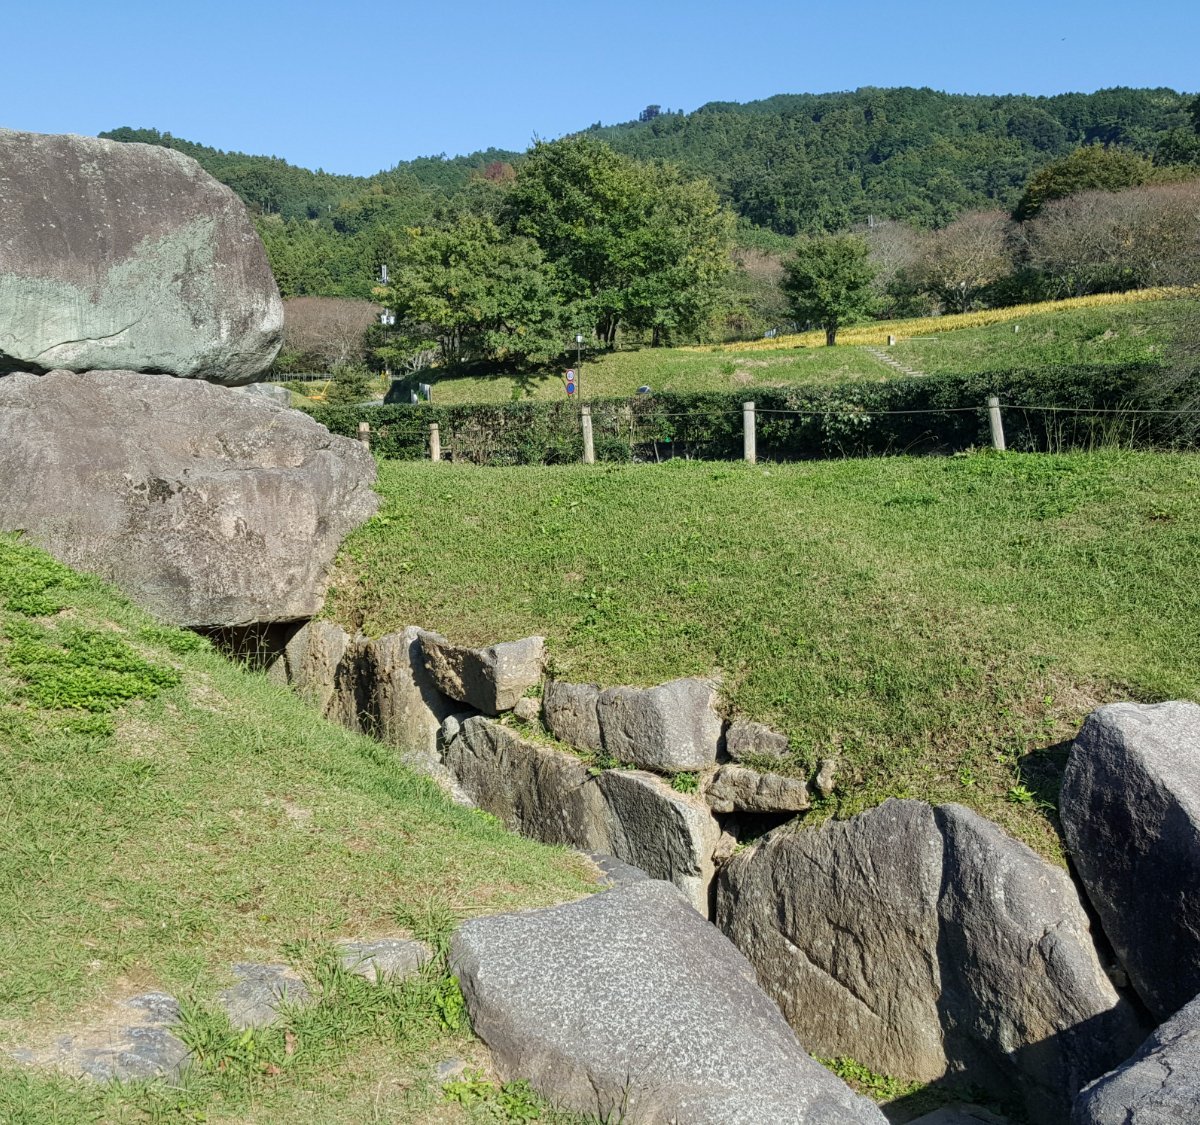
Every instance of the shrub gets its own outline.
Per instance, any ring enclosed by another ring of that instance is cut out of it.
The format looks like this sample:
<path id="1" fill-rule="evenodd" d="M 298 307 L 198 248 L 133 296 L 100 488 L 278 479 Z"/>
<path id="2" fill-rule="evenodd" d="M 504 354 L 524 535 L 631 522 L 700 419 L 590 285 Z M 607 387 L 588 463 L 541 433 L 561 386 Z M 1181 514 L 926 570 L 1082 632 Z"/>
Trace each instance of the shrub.
<path id="1" fill-rule="evenodd" d="M 1170 415 L 1122 413 L 1133 408 L 1170 409 L 1186 400 L 1187 387 L 1167 384 L 1159 368 L 1076 367 L 927 377 L 835 386 L 756 388 L 758 454 L 765 460 L 793 460 L 886 454 L 951 453 L 990 444 L 985 402 L 993 393 L 1002 399 L 1008 448 L 1016 450 L 1060 450 L 1114 443 L 1169 447 L 1189 444 Z M 335 433 L 353 437 L 361 420 L 371 424 L 373 450 L 385 458 L 410 460 L 426 458 L 429 422 L 438 422 L 444 456 L 481 464 L 552 464 L 579 461 L 582 447 L 578 406 L 565 402 L 524 401 L 499 404 L 335 407 L 312 405 L 306 410 Z M 591 403 L 597 460 L 604 461 L 650 460 L 677 457 L 736 460 L 742 458 L 742 393 L 698 392 L 596 400 Z"/>

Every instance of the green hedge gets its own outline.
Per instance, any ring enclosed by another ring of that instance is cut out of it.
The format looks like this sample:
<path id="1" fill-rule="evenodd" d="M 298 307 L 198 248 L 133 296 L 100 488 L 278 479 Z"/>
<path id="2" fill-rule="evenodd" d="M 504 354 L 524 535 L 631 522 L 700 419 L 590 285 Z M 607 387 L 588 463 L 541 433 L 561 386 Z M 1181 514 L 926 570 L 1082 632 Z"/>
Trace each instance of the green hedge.
<path id="1" fill-rule="evenodd" d="M 745 393 L 670 393 L 591 401 L 597 460 L 620 461 L 686 456 L 713 459 L 739 459 L 742 455 L 742 401 L 752 392 L 757 408 L 757 447 L 760 460 L 789 460 L 885 454 L 949 453 L 990 443 L 985 401 L 993 393 L 1001 399 L 1008 448 L 1020 450 L 1055 450 L 1118 443 L 1142 446 L 1178 446 L 1194 442 L 1179 416 L 1133 413 L 1137 410 L 1170 409 L 1196 395 L 1196 378 L 1169 385 L 1152 367 L 1123 370 L 1078 367 L 903 379 L 880 383 L 851 383 L 828 387 L 760 387 Z M 371 424 L 373 450 L 389 459 L 420 459 L 428 456 L 428 424 L 438 422 L 444 457 L 484 464 L 551 464 L 580 460 L 582 448 L 578 403 L 563 401 L 444 406 L 425 404 L 345 407 L 311 406 L 308 412 L 335 433 L 353 437 L 361 420 Z M 1115 413 L 1081 414 L 1074 411 L 1098 408 Z M 1060 408 L 1053 413 L 1029 408 L 1048 406 Z"/>

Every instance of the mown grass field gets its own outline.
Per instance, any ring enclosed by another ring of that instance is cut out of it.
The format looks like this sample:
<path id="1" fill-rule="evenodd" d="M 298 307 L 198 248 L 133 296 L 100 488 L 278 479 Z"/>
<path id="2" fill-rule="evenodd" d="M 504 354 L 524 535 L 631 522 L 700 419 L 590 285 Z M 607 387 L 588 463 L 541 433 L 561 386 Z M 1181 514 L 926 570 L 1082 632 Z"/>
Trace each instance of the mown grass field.
<path id="1" fill-rule="evenodd" d="M 895 378 L 898 372 L 867 349 L 885 344 L 888 332 L 896 334 L 898 343 L 885 351 L 900 363 L 926 374 L 981 372 L 1068 365 L 1124 366 L 1160 361 L 1183 320 L 1194 315 L 1200 303 L 1195 297 L 1146 300 L 1144 294 L 1116 294 L 1096 305 L 1094 298 L 967 315 L 873 324 L 843 330 L 835 348 L 823 347 L 823 333 L 703 348 L 671 348 L 619 351 L 582 362 L 579 390 L 585 399 L 629 395 L 645 384 L 655 391 L 750 391 L 759 386 L 877 381 Z M 457 376 L 434 369 L 423 374 L 432 384 L 435 403 L 500 402 L 523 396 L 541 399 L 566 398 L 560 370 L 521 376 Z"/>
<path id="2" fill-rule="evenodd" d="M 1091 707 L 1119 699 L 1200 698 L 1200 672 L 1194 658 L 1200 594 L 1200 456 L 1114 453 L 1072 455 L 969 455 L 939 459 L 872 459 L 762 467 L 677 461 L 659 465 L 523 468 L 384 462 L 379 470 L 385 508 L 343 548 L 327 613 L 372 635 L 417 623 L 464 642 L 487 643 L 537 633 L 548 637 L 556 675 L 605 684 L 648 684 L 683 675 L 721 673 L 729 709 L 776 725 L 790 734 L 799 773 L 827 755 L 842 761 L 835 810 L 845 815 L 894 794 L 963 802 L 1003 823 L 1047 855 L 1059 854 L 1051 809 L 1062 752 L 1047 749 L 1072 736 Z"/>
<path id="3" fill-rule="evenodd" d="M 590 889 L 582 860 L 504 832 L 492 819 L 454 806 L 429 782 L 394 766 L 389 749 L 321 721 L 294 695 L 231 663 L 194 635 L 161 627 L 93 580 L 79 580 L 40 553 L 0 536 L 0 1119 L 13 1123 L 176 1120 L 286 1123 L 485 1120 L 500 1093 L 484 1082 L 461 1103 L 447 1100 L 431 1069 L 447 1056 L 480 1057 L 443 965 L 411 984 L 375 990 L 330 969 L 327 950 L 335 939 L 411 933 L 443 941 L 456 917 L 569 900 Z M 46 1044 L 103 1009 L 106 1001 L 160 988 L 191 1004 L 184 1031 L 204 1053 L 182 1086 L 101 1087 L 18 1067 L 2 1048 Z M 236 960 L 286 960 L 309 972 L 320 1003 L 278 1028 L 241 1037 L 208 1008 Z"/>

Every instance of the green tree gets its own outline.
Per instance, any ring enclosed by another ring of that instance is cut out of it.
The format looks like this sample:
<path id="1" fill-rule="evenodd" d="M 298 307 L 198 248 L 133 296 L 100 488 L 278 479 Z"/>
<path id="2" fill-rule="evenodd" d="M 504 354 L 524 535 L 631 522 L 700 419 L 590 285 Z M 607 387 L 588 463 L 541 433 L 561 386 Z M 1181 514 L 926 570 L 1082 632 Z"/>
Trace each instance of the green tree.
<path id="1" fill-rule="evenodd" d="M 659 165 L 650 178 L 653 199 L 647 213 L 645 227 L 631 236 L 630 244 L 622 249 L 622 256 L 631 278 L 626 294 L 624 317 L 630 327 L 650 332 L 653 347 L 697 334 L 729 296 L 726 284 L 730 271 L 734 216 L 721 206 L 711 185 L 707 181 L 682 179 L 676 170 Z"/>
<path id="2" fill-rule="evenodd" d="M 720 205 L 712 187 L 703 181 L 689 181 L 671 165 L 652 166 L 618 154 L 600 142 L 583 136 L 534 145 L 508 198 L 508 220 L 515 232 L 535 241 L 554 272 L 565 299 L 574 303 L 604 345 L 613 345 L 620 324 L 652 330 L 656 343 L 673 332 L 693 331 L 708 315 L 722 290 L 732 238 L 732 218 Z"/>
<path id="3" fill-rule="evenodd" d="M 563 351 L 568 311 L 561 300 L 539 248 L 527 237 L 508 235 L 491 217 L 462 213 L 442 227 L 413 228 L 392 273 L 392 285 L 375 289 L 375 298 L 394 311 L 397 323 L 382 358 L 395 362 L 435 344 L 444 363 L 480 360 L 512 364 L 549 360 Z"/>
<path id="4" fill-rule="evenodd" d="M 869 247 L 865 240 L 852 234 L 814 239 L 802 245 L 794 258 L 785 263 L 782 288 L 798 321 L 819 323 L 825 331 L 827 346 L 834 346 L 839 327 L 867 315 L 876 301 L 872 285 L 877 271 L 875 266 L 869 259 Z"/>
<path id="5" fill-rule="evenodd" d="M 332 379 L 326 392 L 326 402 L 332 405 L 355 405 L 372 397 L 373 391 L 370 371 L 361 365 L 347 364 L 335 368 Z"/>
<path id="6" fill-rule="evenodd" d="M 1117 191 L 1151 182 L 1156 176 L 1154 165 L 1144 156 L 1125 149 L 1092 144 L 1077 149 L 1066 157 L 1049 164 L 1031 176 L 1012 216 L 1022 222 L 1034 217 L 1045 203 L 1089 190 Z"/>

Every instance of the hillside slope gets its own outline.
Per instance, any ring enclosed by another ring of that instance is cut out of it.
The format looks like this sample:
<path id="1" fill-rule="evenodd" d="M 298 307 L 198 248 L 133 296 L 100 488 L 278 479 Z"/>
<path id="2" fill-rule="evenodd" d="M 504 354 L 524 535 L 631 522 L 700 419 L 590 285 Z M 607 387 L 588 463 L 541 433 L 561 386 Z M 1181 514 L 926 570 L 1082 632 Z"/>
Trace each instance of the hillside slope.
<path id="1" fill-rule="evenodd" d="M 230 662 L 195 635 L 160 626 L 97 582 L 79 578 L 38 551 L 0 536 L 0 1051 L 0 1121 L 185 1120 L 364 1121 L 376 1112 L 396 1121 L 465 1120 L 441 1098 L 432 1065 L 451 1054 L 473 1059 L 475 1050 L 445 978 L 433 973 L 411 985 L 369 995 L 328 972 L 327 950 L 334 940 L 412 932 L 441 941 L 456 917 L 571 899 L 589 890 L 584 861 L 500 830 L 491 818 L 454 806 L 429 782 L 395 766 L 389 749 L 326 723 L 289 692 Z M 3 1057 L 3 1048 L 48 1043 L 112 1000 L 151 989 L 165 990 L 185 1001 L 185 1027 L 204 1060 L 182 1087 L 104 1089 L 23 1069 Z M 240 1038 L 209 1010 L 214 995 L 229 982 L 231 962 L 284 960 L 306 969 L 322 998 L 316 1009 L 280 1028 Z"/>
<path id="2" fill-rule="evenodd" d="M 583 360 L 578 385 L 583 398 L 628 397 L 647 385 L 655 392 L 737 391 L 751 397 L 755 388 L 887 381 L 900 377 L 905 367 L 922 375 L 964 375 L 978 373 L 1094 367 L 1117 371 L 1169 364 L 1173 345 L 1191 329 L 1200 307 L 1197 296 L 1177 297 L 1177 291 L 1145 290 L 907 321 L 868 322 L 843 329 L 834 348 L 824 346 L 823 332 L 717 345 L 616 351 Z M 424 372 L 436 404 L 496 403 L 527 399 L 562 401 L 566 398 L 561 367 L 516 375 L 436 368 Z M 895 347 L 885 346 L 889 334 L 898 338 Z M 313 384 L 313 393 L 322 393 L 324 384 Z"/>
<path id="3" fill-rule="evenodd" d="M 472 645 L 538 633 L 547 637 L 557 677 L 579 682 L 648 684 L 720 671 L 729 708 L 787 731 L 795 752 L 794 769 L 807 775 L 824 756 L 840 759 L 836 810 L 847 815 L 893 794 L 969 804 L 1052 856 L 1057 743 L 1072 736 L 1092 706 L 1116 700 L 1200 699 L 1200 680 L 1192 655 L 1199 616 L 1200 456 L 1110 453 L 1069 455 L 978 454 L 944 458 L 885 458 L 761 466 L 675 461 L 661 465 L 480 468 L 454 463 L 383 462 L 379 486 L 387 501 L 379 516 L 348 538 L 328 608 L 344 625 L 375 635 L 412 621 Z"/>

